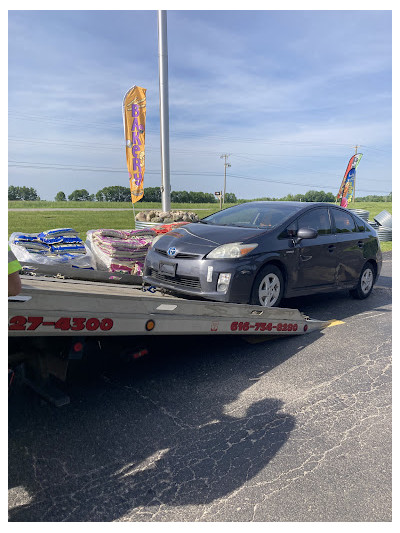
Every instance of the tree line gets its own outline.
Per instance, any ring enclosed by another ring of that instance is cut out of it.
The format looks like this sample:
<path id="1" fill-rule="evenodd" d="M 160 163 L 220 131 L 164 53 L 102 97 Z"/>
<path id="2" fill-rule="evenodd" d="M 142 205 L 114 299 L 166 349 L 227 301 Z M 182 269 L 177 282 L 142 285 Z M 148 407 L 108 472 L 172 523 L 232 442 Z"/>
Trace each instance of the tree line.
<path id="1" fill-rule="evenodd" d="M 131 202 L 131 196 L 129 187 L 117 186 L 108 186 L 100 190 L 94 194 L 90 194 L 86 189 L 79 189 L 74 191 L 67 197 L 63 191 L 59 191 L 55 197 L 55 201 L 87 201 L 110 202 Z M 274 201 L 278 200 L 289 201 L 320 202 L 326 202 L 335 203 L 336 197 L 330 192 L 310 190 L 304 194 L 289 194 L 281 198 L 264 197 L 254 199 L 262 201 Z M 197 203 L 215 203 L 219 201 L 214 194 L 194 191 L 171 191 L 171 202 L 176 203 Z M 40 199 L 35 189 L 26 187 L 8 186 L 8 200 L 14 200 L 35 201 Z M 147 202 L 155 202 L 160 203 L 162 200 L 160 187 L 148 187 L 144 189 L 144 195 L 142 201 Z M 387 195 L 383 196 L 376 195 L 356 198 L 356 202 L 392 202 L 392 192 Z M 226 193 L 225 198 L 225 203 L 243 203 L 247 201 L 238 199 L 234 193 Z"/>
<path id="2" fill-rule="evenodd" d="M 392 193 L 391 191 L 388 195 L 384 196 L 373 195 L 369 195 L 364 197 L 357 197 L 356 199 L 356 203 L 357 201 L 362 202 L 392 202 Z"/>
<path id="3" fill-rule="evenodd" d="M 284 201 L 291 201 L 314 202 L 324 202 L 335 203 L 336 197 L 330 192 L 310 190 L 304 194 L 300 194 L 292 195 L 294 194 L 289 194 L 281 198 L 272 198 L 268 197 L 258 198 L 255 200 L 266 201 L 275 201 L 279 200 Z"/>
<path id="4" fill-rule="evenodd" d="M 41 200 L 34 188 L 10 186 L 8 188 L 8 200 L 21 200 L 32 201 Z"/>
<path id="5" fill-rule="evenodd" d="M 81 189 L 75 190 L 67 197 L 63 191 L 59 191 L 56 195 L 54 199 L 59 202 L 64 201 L 87 201 L 110 202 L 131 202 L 131 195 L 129 187 L 117 186 L 108 186 L 98 191 L 94 194 L 90 194 L 86 189 Z M 195 191 L 171 191 L 171 202 L 178 203 L 214 203 L 218 201 L 216 197 L 211 193 L 207 193 Z M 9 186 L 8 191 L 8 200 L 41 200 L 33 188 Z M 160 187 L 149 187 L 144 189 L 144 195 L 142 200 L 145 202 L 162 202 Z M 238 201 L 234 193 L 226 193 L 225 198 L 225 203 L 237 203 Z"/>

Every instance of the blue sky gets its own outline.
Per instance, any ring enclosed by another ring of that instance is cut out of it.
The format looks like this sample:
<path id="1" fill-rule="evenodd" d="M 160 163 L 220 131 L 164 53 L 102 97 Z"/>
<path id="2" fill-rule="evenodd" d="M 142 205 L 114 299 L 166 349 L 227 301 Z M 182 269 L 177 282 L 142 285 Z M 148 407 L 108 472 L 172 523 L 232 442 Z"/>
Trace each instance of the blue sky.
<path id="1" fill-rule="evenodd" d="M 357 145 L 363 156 L 357 171 L 356 196 L 389 193 L 392 189 L 392 92 L 392 15 L 390 10 L 219 11 L 167 10 L 168 36 L 171 189 L 214 192 L 223 188 L 224 170 L 222 154 L 228 153 L 227 192 L 234 192 L 238 198 L 275 197 L 315 190 L 337 193 L 348 161 Z M 129 186 L 126 164 L 122 114 L 122 97 L 132 85 L 147 88 L 146 153 L 145 187 L 161 186 L 157 11 L 34 11 L 8 11 L 9 184 L 34 187 L 42 199 L 52 200 L 60 189 L 68 195 L 75 189 L 86 188 L 91 194 L 108 185 Z"/>

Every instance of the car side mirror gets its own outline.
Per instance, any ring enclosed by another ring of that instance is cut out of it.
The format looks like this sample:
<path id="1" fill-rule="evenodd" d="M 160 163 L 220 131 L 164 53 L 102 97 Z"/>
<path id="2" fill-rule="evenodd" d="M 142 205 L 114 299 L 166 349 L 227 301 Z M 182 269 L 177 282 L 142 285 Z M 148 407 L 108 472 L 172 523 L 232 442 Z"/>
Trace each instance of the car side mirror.
<path id="1" fill-rule="evenodd" d="M 318 231 L 312 228 L 301 228 L 297 231 L 297 235 L 294 239 L 295 244 L 299 243 L 302 239 L 312 239 L 316 238 L 318 235 Z"/>

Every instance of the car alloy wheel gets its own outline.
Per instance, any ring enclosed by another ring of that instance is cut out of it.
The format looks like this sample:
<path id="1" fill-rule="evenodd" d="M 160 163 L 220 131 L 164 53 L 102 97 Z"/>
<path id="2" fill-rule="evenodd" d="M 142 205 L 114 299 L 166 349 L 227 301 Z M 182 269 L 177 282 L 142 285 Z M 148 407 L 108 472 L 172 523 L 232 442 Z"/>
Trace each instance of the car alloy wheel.
<path id="1" fill-rule="evenodd" d="M 364 299 L 368 297 L 372 291 L 374 285 L 375 279 L 375 271 L 373 265 L 368 261 L 364 266 L 362 270 L 356 287 L 350 291 L 351 296 L 357 299 Z"/>
<path id="2" fill-rule="evenodd" d="M 370 268 L 366 268 L 362 274 L 360 280 L 360 286 L 362 293 L 366 295 L 371 291 L 373 284 L 374 280 L 374 276 L 373 272 Z"/>
<path id="3" fill-rule="evenodd" d="M 259 305 L 266 307 L 271 307 L 278 306 L 282 297 L 284 289 L 284 282 L 282 274 L 279 268 L 274 265 L 267 265 L 260 271 L 255 280 L 252 293 L 251 302 L 252 304 Z"/>
<path id="4" fill-rule="evenodd" d="M 259 295 L 260 304 L 267 307 L 271 307 L 275 304 L 279 297 L 280 293 L 280 280 L 275 274 L 271 273 L 264 277 L 259 287 L 258 293 Z"/>

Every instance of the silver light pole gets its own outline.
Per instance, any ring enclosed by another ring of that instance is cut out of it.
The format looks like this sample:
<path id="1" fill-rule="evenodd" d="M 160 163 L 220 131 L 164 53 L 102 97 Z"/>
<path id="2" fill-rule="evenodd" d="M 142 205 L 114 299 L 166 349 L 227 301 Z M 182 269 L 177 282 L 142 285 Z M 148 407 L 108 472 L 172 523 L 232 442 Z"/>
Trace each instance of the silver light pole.
<path id="1" fill-rule="evenodd" d="M 167 38 L 167 16 L 166 11 L 158 10 L 158 27 L 159 49 L 159 81 L 160 103 L 160 136 L 161 158 L 161 173 L 162 183 L 161 187 L 162 203 L 162 211 L 170 211 L 170 171 L 169 148 L 169 113 L 168 90 L 168 61 Z"/>

